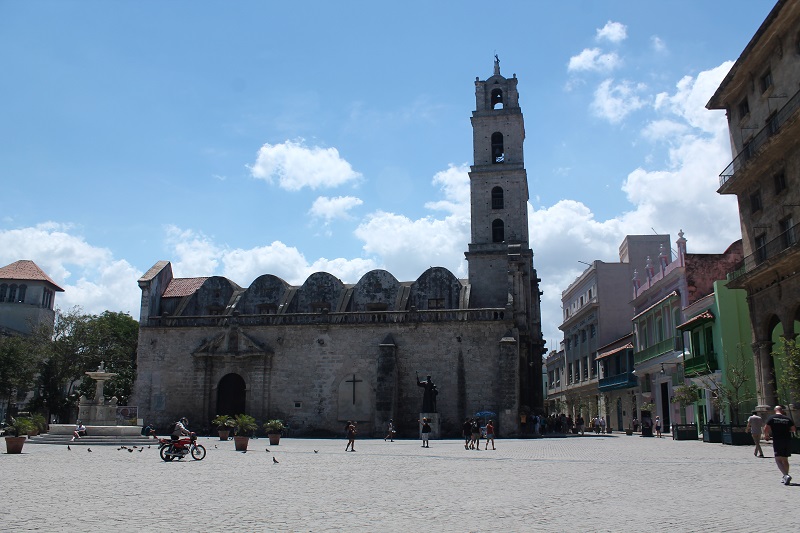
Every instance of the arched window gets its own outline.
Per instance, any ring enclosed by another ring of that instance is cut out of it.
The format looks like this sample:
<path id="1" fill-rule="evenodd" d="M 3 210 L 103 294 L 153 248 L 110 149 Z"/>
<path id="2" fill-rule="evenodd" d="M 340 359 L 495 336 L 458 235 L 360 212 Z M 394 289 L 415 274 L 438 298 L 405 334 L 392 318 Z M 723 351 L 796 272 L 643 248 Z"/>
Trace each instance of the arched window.
<path id="1" fill-rule="evenodd" d="M 493 188 L 491 193 L 492 205 L 492 209 L 504 209 L 504 190 L 498 186 Z"/>
<path id="2" fill-rule="evenodd" d="M 7 284 L 0 284 L 0 302 L 4 302 L 7 294 L 8 288 Z"/>
<path id="3" fill-rule="evenodd" d="M 504 163 L 504 149 L 503 134 L 499 132 L 494 132 L 491 137 L 492 163 Z"/>
<path id="4" fill-rule="evenodd" d="M 12 303 L 16 302 L 17 284 L 13 284 L 9 286 L 9 290 L 8 299 L 7 301 Z"/>
<path id="5" fill-rule="evenodd" d="M 17 301 L 24 304 L 26 292 L 27 286 L 23 284 L 19 286 L 19 292 Z"/>
<path id="6" fill-rule="evenodd" d="M 492 109 L 496 109 L 499 104 L 499 109 L 503 109 L 504 106 L 502 89 L 497 88 L 491 91 L 491 103 Z"/>
<path id="7" fill-rule="evenodd" d="M 501 219 L 497 219 L 492 222 L 492 242 L 502 242 L 505 240 L 504 235 L 504 223 Z"/>

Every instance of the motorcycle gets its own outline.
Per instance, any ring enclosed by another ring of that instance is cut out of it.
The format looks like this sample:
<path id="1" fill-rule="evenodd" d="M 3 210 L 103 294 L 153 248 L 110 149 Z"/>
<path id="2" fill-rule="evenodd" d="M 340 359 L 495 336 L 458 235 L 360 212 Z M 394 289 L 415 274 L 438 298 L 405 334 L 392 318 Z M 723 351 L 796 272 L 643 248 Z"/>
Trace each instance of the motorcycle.
<path id="1" fill-rule="evenodd" d="M 197 435 L 193 432 L 188 436 L 175 441 L 171 440 L 171 438 L 159 439 L 159 450 L 160 456 L 166 463 L 175 459 L 181 459 L 190 453 L 194 460 L 202 460 L 206 455 L 206 451 L 204 447 L 196 443 Z"/>

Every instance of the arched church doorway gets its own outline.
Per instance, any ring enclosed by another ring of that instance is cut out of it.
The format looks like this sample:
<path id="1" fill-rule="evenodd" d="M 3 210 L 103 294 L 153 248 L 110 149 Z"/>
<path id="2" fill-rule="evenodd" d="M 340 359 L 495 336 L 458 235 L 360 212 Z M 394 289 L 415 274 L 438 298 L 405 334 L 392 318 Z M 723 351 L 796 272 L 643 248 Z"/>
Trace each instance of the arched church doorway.
<path id="1" fill-rule="evenodd" d="M 234 415 L 246 413 L 246 385 L 244 379 L 237 374 L 232 373 L 224 376 L 220 381 L 217 388 L 217 407 L 215 415 Z"/>

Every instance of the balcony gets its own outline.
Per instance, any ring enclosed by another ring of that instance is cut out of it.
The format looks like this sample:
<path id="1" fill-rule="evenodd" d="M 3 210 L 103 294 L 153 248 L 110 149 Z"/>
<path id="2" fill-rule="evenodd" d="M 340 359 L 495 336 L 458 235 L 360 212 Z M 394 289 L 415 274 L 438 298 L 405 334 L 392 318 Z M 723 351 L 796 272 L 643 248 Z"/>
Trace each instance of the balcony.
<path id="1" fill-rule="evenodd" d="M 672 351 L 680 350 L 681 336 L 675 336 L 664 340 L 642 350 L 634 353 L 634 364 L 638 365 L 659 356 Z"/>
<path id="2" fill-rule="evenodd" d="M 624 373 L 600 379 L 598 386 L 600 391 L 608 391 L 636 387 L 638 383 L 636 375 L 631 372 L 626 372 Z"/>
<path id="3" fill-rule="evenodd" d="M 685 359 L 684 364 L 684 372 L 687 377 L 691 377 L 708 374 L 719 369 L 716 358 L 716 354 L 713 352 L 709 354 L 698 354 L 694 355 L 690 358 Z"/>
<path id="4" fill-rule="evenodd" d="M 800 249 L 798 245 L 798 236 L 800 236 L 800 222 L 782 233 L 776 238 L 768 242 L 764 245 L 756 249 L 754 253 L 744 258 L 743 262 L 737 264 L 732 272 L 728 273 L 728 280 L 733 280 L 743 276 L 754 270 L 769 259 L 777 256 L 787 250 L 791 249 L 795 250 Z"/>
<path id="5" fill-rule="evenodd" d="M 797 109 L 800 108 L 800 90 L 789 99 L 789 100 L 775 115 L 762 130 L 761 130 L 743 147 L 739 153 L 727 167 L 720 174 L 719 178 L 720 188 L 721 188 L 734 178 L 737 172 L 746 166 L 746 164 L 756 153 L 771 137 L 779 132 L 781 128 L 794 114 Z"/>

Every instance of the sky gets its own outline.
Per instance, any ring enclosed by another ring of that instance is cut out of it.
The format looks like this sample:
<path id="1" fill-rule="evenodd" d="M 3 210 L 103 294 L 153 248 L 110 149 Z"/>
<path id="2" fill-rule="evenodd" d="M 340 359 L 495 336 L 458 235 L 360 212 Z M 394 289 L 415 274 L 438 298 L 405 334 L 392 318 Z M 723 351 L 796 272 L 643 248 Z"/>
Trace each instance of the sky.
<path id="1" fill-rule="evenodd" d="M 138 319 L 141 293 L 136 280 L 158 260 L 170 260 L 176 277 L 223 275 L 243 287 L 267 272 L 299 286 L 313 272 L 326 271 L 351 284 L 372 269 L 386 269 L 401 281 L 413 281 L 431 266 L 443 266 L 465 279 L 470 227 L 468 168 L 472 161 L 471 113 L 475 108 L 474 80 L 491 77 L 496 53 L 504 76 L 516 75 L 525 125 L 525 165 L 528 177 L 530 242 L 541 283 L 543 331 L 549 349 L 559 347 L 562 291 L 594 260 L 619 261 L 618 247 L 627 234 L 685 234 L 689 253 L 720 253 L 741 236 L 735 197 L 717 195 L 718 175 L 732 159 L 724 111 L 707 111 L 704 106 L 774 5 L 773 0 L 607 0 L 475 2 L 269 1 L 216 1 L 0 0 L 0 265 L 32 259 L 66 291 L 55 298 L 62 310 L 78 306 L 85 312 L 123 311 Z"/>

